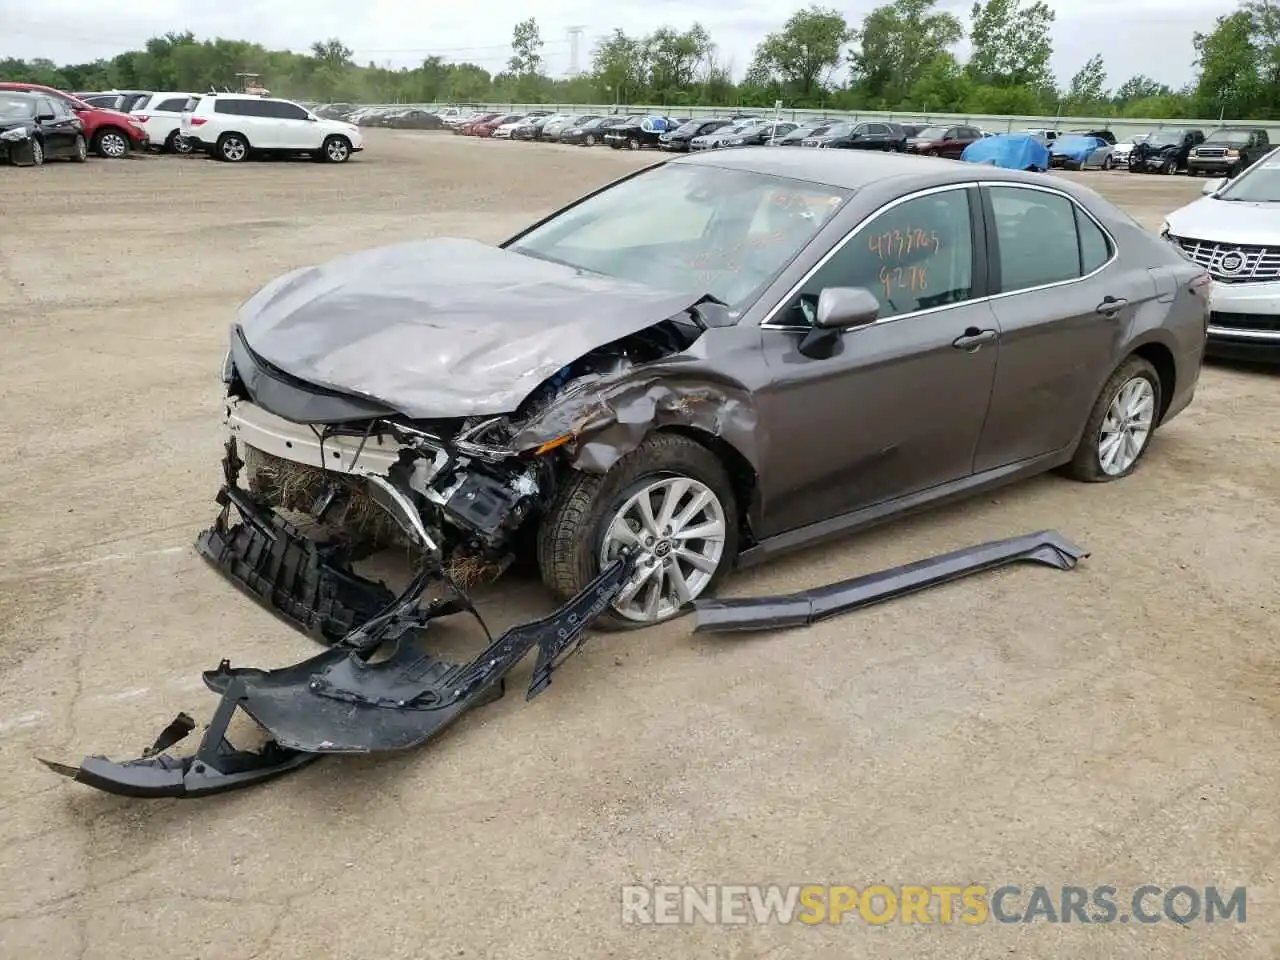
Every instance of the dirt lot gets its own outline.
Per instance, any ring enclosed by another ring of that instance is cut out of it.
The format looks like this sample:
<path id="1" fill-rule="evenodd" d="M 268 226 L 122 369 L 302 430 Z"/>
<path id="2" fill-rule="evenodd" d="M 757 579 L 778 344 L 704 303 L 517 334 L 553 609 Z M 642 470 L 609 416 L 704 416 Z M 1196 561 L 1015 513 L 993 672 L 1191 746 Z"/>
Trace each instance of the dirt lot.
<path id="1" fill-rule="evenodd" d="M 518 693 L 469 717 L 430 749 L 374 762 L 329 760 L 265 787 L 199 802 L 127 802 L 54 778 L 32 757 L 134 756 L 180 708 L 206 721 L 215 703 L 197 677 L 221 658 L 264 667 L 296 661 L 315 649 L 207 570 L 189 545 L 212 516 L 221 440 L 218 369 L 234 307 L 275 274 L 361 246 L 454 232 L 491 241 L 650 156 L 385 132 L 347 167 L 274 162 L 235 166 L 172 157 L 0 171 L 0 445 L 12 458 L 0 481 L 0 957 L 153 958 L 719 957 L 1276 956 L 1280 946 L 1280 657 L 1277 525 L 1280 521 L 1280 376 L 1260 369 L 1207 367 L 1194 406 L 1160 434 L 1139 476 L 1099 487 L 1048 477 L 738 576 L 729 593 L 788 591 L 992 538 L 1054 526 L 1094 551 L 1075 573 L 1019 568 L 920 595 L 805 631 L 748 640 L 691 638 L 685 623 L 630 636 L 599 636 L 532 705 Z M 842 925 L 624 927 L 620 885 L 655 883 L 1017 884 L 1026 892 L 1036 885 L 1116 886 L 1121 907 L 1137 885 L 1249 887 L 1247 923 L 871 925 L 851 914 Z M 1197 194 L 1195 181 L 1114 173 L 1083 175 L 1149 225 Z M 535 583 L 515 580 L 486 598 L 498 626 L 549 606 Z"/>

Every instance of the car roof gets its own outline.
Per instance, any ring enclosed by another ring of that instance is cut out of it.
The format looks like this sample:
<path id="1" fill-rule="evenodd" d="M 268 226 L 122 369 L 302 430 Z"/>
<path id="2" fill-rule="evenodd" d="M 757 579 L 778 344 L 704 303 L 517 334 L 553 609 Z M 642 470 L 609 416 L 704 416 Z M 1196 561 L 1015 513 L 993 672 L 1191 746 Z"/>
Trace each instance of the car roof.
<path id="1" fill-rule="evenodd" d="M 46 96 L 42 91 L 36 91 L 16 89 L 6 89 L 0 88 L 0 93 L 3 93 L 6 98 L 15 97 L 33 100 Z"/>
<path id="2" fill-rule="evenodd" d="M 984 165 L 966 164 L 947 159 L 871 151 L 779 150 L 762 147 L 747 147 L 741 149 L 684 155 L 666 162 L 707 166 L 797 179 L 855 191 L 874 182 L 891 179 L 900 180 L 907 189 L 985 180 L 1004 180 L 1037 184 L 1044 182 L 1038 175 Z"/>

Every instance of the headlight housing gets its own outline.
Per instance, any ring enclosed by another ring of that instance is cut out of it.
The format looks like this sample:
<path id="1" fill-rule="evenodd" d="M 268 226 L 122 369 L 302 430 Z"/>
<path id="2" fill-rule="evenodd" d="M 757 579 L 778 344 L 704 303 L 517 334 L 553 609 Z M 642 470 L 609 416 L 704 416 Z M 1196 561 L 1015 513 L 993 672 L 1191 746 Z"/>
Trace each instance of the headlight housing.
<path id="1" fill-rule="evenodd" d="M 4 132 L 0 134 L 0 140 L 11 141 L 17 141 L 25 139 L 29 136 L 30 132 L 28 128 L 24 126 L 20 126 Z"/>
<path id="2" fill-rule="evenodd" d="M 228 349 L 222 361 L 221 377 L 223 384 L 230 385 L 234 376 L 234 365 L 232 357 L 232 351 Z"/>
<path id="3" fill-rule="evenodd" d="M 1168 220 L 1163 220 L 1159 229 L 1159 234 L 1160 238 L 1169 241 L 1170 239 L 1170 226 Z"/>

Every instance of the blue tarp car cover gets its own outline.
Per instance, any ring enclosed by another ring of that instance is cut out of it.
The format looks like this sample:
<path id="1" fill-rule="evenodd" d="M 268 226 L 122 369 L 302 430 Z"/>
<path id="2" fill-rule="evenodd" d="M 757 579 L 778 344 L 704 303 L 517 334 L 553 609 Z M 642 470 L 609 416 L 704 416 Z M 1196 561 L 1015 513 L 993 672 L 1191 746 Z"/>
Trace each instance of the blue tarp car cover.
<path id="1" fill-rule="evenodd" d="M 1053 155 L 1060 155 L 1075 163 L 1083 163 L 1095 150 L 1107 145 L 1105 141 L 1099 138 L 1082 135 L 1070 135 L 1057 138 L 1054 143 L 1051 151 Z"/>
<path id="2" fill-rule="evenodd" d="M 961 156 L 962 161 L 989 164 L 1007 169 L 1025 170 L 1032 168 L 1042 171 L 1047 170 L 1050 164 L 1049 151 L 1041 142 L 1032 136 L 1020 134 L 1007 134 L 993 136 L 976 141 L 965 148 Z"/>
<path id="3" fill-rule="evenodd" d="M 647 132 L 654 132 L 659 133 L 666 132 L 668 128 L 667 118 L 652 116 L 644 119 L 641 123 L 641 128 Z"/>

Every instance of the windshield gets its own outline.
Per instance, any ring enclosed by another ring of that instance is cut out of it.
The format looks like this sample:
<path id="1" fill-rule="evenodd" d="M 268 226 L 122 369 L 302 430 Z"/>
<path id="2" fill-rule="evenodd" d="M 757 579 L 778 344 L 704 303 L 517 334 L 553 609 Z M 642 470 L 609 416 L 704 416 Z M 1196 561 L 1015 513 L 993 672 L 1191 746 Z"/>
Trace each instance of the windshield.
<path id="1" fill-rule="evenodd" d="M 664 165 L 634 177 L 585 200 L 539 226 L 508 247 L 512 251 L 664 289 L 712 295 L 732 307 L 741 306 L 791 262 L 849 196 L 848 191 L 825 185 L 743 171 L 676 163 Z"/>
<path id="2" fill-rule="evenodd" d="M 1216 195 L 1218 200 L 1238 202 L 1265 203 L 1280 203 L 1280 155 L 1272 154 L 1236 177 Z"/>
<path id="3" fill-rule="evenodd" d="M 787 136 L 790 138 L 799 139 L 803 138 L 824 136 L 832 126 L 829 124 L 812 127 L 803 127 L 799 128 Z"/>
<path id="4" fill-rule="evenodd" d="M 917 136 L 921 139 L 944 139 L 948 128 L 937 126 L 930 126 L 921 131 Z"/>
<path id="5" fill-rule="evenodd" d="M 25 118 L 33 116 L 32 101 L 25 98 L 0 95 L 0 118 L 9 119 Z"/>
<path id="6" fill-rule="evenodd" d="M 822 136 L 829 137 L 841 137 L 849 135 L 853 128 L 853 125 L 849 123 L 840 123 L 829 126 Z"/>
<path id="7" fill-rule="evenodd" d="M 1165 132 L 1152 133 L 1147 137 L 1145 142 L 1153 146 L 1163 146 L 1179 144 L 1182 140 L 1182 136 L 1181 132 Z"/>
<path id="8" fill-rule="evenodd" d="M 1235 131 L 1226 130 L 1213 133 L 1208 139 L 1214 143 L 1220 143 L 1242 145 L 1248 143 L 1252 135 L 1252 131 L 1246 130 Z"/>

